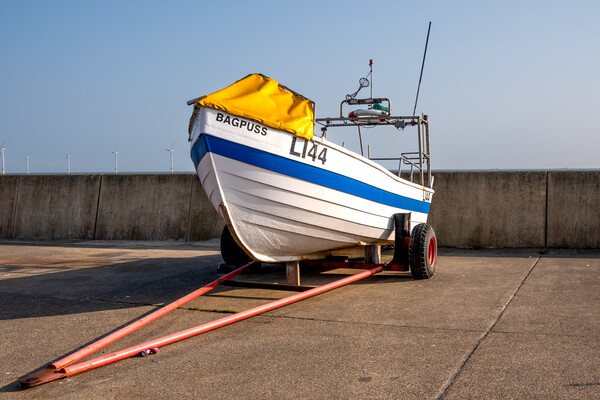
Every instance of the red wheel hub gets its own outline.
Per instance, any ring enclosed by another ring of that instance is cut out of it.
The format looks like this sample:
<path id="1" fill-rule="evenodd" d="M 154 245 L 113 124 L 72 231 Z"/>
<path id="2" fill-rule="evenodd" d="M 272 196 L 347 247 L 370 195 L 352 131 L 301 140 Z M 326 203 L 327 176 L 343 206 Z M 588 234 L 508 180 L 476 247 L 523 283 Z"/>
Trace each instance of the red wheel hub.
<path id="1" fill-rule="evenodd" d="M 429 265 L 433 267 L 435 264 L 437 256 L 437 248 L 436 241 L 435 237 L 432 236 L 429 241 L 428 248 L 428 257 Z"/>

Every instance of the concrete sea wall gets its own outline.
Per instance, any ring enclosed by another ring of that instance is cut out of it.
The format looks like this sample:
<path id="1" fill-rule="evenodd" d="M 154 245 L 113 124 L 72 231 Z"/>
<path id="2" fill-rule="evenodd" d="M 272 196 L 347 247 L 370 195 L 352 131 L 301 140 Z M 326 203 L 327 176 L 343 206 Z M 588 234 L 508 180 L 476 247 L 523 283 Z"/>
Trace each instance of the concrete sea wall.
<path id="1" fill-rule="evenodd" d="M 209 202 L 194 174 L 77 174 L 73 175 L 0 175 L 0 239 L 48 239 L 177 240 L 196 241 L 219 237 L 223 223 Z M 440 246 L 461 247 L 525 247 L 600 248 L 600 171 L 467 171 L 455 172 L 435 171 L 434 193 L 429 222 L 435 227 Z"/>
<path id="2" fill-rule="evenodd" d="M 543 171 L 522 172 L 518 171 L 493 172 L 488 171 L 476 172 L 439 172 L 434 174 L 434 188 L 436 192 L 432 199 L 429 222 L 434 228 L 441 245 L 461 247 L 546 247 L 546 183 L 547 173 Z"/>
<path id="3" fill-rule="evenodd" d="M 206 197 L 196 176 L 192 174 L 92 174 L 88 175 L 26 175 L 0 176 L 0 238 L 31 239 L 179 240 L 196 241 L 219 237 L 224 224 Z"/>

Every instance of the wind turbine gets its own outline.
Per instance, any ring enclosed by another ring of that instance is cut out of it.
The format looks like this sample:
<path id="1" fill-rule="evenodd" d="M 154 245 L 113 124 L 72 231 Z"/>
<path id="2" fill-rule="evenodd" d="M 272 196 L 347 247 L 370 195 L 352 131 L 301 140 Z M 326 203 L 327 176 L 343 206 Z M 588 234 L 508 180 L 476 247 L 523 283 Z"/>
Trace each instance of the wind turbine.
<path id="1" fill-rule="evenodd" d="M 173 173 L 173 151 L 174 153 L 173 147 L 175 142 L 174 141 L 170 149 L 164 149 L 169 152 L 170 152 L 170 172 Z"/>
<path id="2" fill-rule="evenodd" d="M 69 151 L 66 156 L 67 164 L 67 174 L 70 174 L 70 171 L 71 167 L 70 169 L 71 154 Z"/>
<path id="3" fill-rule="evenodd" d="M 119 173 L 118 172 L 118 154 L 119 154 L 117 150 L 118 149 L 118 145 L 114 148 L 116 149 L 112 152 L 110 153 L 114 154 L 115 158 L 115 174 Z"/>
<path id="4" fill-rule="evenodd" d="M 30 155 L 28 152 L 26 155 L 26 172 L 28 175 L 30 170 L 29 165 Z"/>
<path id="5" fill-rule="evenodd" d="M 2 157 L 2 175 L 6 174 L 5 173 L 5 164 L 4 153 L 6 149 L 4 146 L 5 142 L 3 142 L 1 147 L 0 148 L 1 153 Z"/>

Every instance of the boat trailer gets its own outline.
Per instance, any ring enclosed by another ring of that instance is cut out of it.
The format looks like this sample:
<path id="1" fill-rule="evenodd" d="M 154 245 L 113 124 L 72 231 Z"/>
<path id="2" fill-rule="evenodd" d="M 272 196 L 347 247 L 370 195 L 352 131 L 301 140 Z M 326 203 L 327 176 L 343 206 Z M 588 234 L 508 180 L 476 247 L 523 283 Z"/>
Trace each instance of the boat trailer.
<path id="1" fill-rule="evenodd" d="M 53 362 L 42 369 L 20 380 L 21 386 L 25 388 L 33 387 L 59 379 L 69 377 L 127 358 L 135 356 L 144 356 L 157 353 L 160 347 L 243 320 L 293 303 L 360 280 L 381 272 L 385 269 L 385 265 L 372 266 L 367 270 L 321 286 L 312 288 L 278 300 L 234 314 L 182 331 L 130 347 L 123 350 L 78 363 L 77 362 L 151 322 L 209 291 L 240 274 L 256 262 L 252 262 L 242 266 L 197 290 L 181 298 L 89 345 L 63 358 Z"/>
<path id="2" fill-rule="evenodd" d="M 295 277 L 297 284 L 282 285 L 234 281 L 232 280 L 257 262 L 253 261 L 237 268 L 212 282 L 100 339 L 73 353 L 52 363 L 20 380 L 21 386 L 25 388 L 33 387 L 59 379 L 69 377 L 127 358 L 158 353 L 158 348 L 176 342 L 285 306 L 371 276 L 386 270 L 409 271 L 408 249 L 410 238 L 407 230 L 410 225 L 410 214 L 395 214 L 396 244 L 393 260 L 387 264 L 380 263 L 380 246 L 367 246 L 365 252 L 365 262 L 350 262 L 335 260 L 306 261 L 307 266 L 319 266 L 325 268 L 354 268 L 366 270 L 318 287 L 300 286 L 299 281 L 299 273 L 287 266 L 288 283 L 290 283 L 290 271 Z M 299 291 L 299 293 L 191 328 L 83 362 L 77 362 L 198 297 L 221 285 L 246 286 Z M 436 256 L 433 252 L 432 267 L 436 264 Z"/>
<path id="3" fill-rule="evenodd" d="M 307 266 L 318 266 L 324 268 L 353 268 L 366 270 L 317 287 L 303 286 L 299 285 L 299 271 L 293 271 L 287 265 L 288 285 L 269 284 L 254 282 L 235 281 L 231 280 L 254 265 L 257 261 L 252 261 L 235 269 L 227 274 L 141 318 L 67 356 L 55 361 L 20 380 L 20 385 L 26 389 L 59 379 L 69 377 L 127 358 L 158 353 L 158 348 L 285 306 L 380 273 L 385 270 L 400 271 L 411 271 L 416 279 L 423 278 L 409 266 L 408 249 L 410 237 L 407 229 L 410 225 L 410 214 L 395 214 L 396 245 L 393 258 L 390 263 L 384 264 L 380 262 L 380 246 L 366 246 L 364 262 L 341 261 L 336 259 L 326 260 L 306 261 Z M 142 327 L 221 285 L 245 286 L 283 290 L 291 290 L 300 292 L 290 296 L 175 333 L 86 361 L 78 362 L 83 359 Z M 428 260 L 434 269 L 437 263 L 436 242 L 428 246 Z M 298 283 L 290 284 L 290 271 L 295 277 Z"/>

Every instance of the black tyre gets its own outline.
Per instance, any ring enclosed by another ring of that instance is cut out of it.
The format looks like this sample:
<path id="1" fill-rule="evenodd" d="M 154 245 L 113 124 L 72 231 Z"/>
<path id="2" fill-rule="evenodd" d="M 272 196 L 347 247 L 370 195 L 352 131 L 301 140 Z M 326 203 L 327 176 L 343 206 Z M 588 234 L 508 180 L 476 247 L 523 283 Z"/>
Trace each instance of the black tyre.
<path id="1" fill-rule="evenodd" d="M 408 257 L 412 276 L 417 280 L 430 278 L 434 273 L 437 266 L 437 239 L 433 228 L 427 224 L 419 224 L 412 230 L 408 253 Z"/>
<path id="2" fill-rule="evenodd" d="M 226 264 L 234 265 L 238 266 L 245 265 L 252 260 L 237 243 L 230 233 L 229 229 L 225 226 L 222 232 L 220 242 L 220 248 L 222 257 Z"/>

